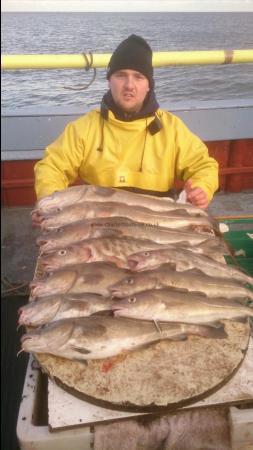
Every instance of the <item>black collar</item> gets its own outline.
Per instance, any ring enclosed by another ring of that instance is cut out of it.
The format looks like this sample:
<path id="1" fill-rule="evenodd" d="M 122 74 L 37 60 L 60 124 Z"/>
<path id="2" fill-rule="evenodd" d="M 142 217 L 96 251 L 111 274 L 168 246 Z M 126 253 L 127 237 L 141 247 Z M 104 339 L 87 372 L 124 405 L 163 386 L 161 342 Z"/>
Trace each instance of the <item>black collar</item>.
<path id="1" fill-rule="evenodd" d="M 159 105 L 156 99 L 155 94 L 153 90 L 150 91 L 147 96 L 140 111 L 136 113 L 125 114 L 115 103 L 112 96 L 110 89 L 103 97 L 101 104 L 101 113 L 102 117 L 106 120 L 108 119 L 108 113 L 110 109 L 118 120 L 119 120 L 128 122 L 143 118 L 151 117 L 154 116 L 154 120 L 148 125 L 148 129 L 151 135 L 154 135 L 162 129 L 162 124 L 158 117 L 157 118 L 156 112 L 159 107 Z"/>

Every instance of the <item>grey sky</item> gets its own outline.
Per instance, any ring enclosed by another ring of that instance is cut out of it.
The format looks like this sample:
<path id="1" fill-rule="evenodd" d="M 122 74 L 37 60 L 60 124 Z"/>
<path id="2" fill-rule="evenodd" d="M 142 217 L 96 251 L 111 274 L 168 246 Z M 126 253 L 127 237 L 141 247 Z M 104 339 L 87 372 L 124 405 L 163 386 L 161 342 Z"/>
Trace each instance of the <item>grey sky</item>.
<path id="1" fill-rule="evenodd" d="M 248 11 L 253 12 L 253 0 L 126 0 L 42 0 L 2 0 L 2 11 L 75 11 L 162 11 L 235 11 L 239 12 Z"/>

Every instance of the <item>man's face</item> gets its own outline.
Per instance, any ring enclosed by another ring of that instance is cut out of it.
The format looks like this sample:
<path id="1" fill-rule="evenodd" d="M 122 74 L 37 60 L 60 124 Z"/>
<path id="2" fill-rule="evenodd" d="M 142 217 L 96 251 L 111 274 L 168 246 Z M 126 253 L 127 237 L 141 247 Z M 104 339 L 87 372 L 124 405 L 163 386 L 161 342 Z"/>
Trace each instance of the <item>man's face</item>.
<path id="1" fill-rule="evenodd" d="M 111 91 L 114 101 L 119 108 L 123 111 L 127 113 L 135 112 L 139 112 L 142 106 L 147 93 L 149 90 L 149 82 L 147 78 L 141 73 L 137 71 L 127 69 L 123 69 L 113 73 L 109 80 L 109 87 Z"/>

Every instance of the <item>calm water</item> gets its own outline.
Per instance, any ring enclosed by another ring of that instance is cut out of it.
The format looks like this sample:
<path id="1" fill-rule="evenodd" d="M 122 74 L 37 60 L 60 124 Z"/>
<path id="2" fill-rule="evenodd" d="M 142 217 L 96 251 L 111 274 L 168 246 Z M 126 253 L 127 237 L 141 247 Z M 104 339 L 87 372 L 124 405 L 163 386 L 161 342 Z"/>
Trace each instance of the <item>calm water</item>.
<path id="1" fill-rule="evenodd" d="M 111 53 L 119 42 L 132 33 L 138 34 L 147 39 L 154 51 L 197 50 L 241 49 L 253 48 L 253 13 L 3 13 L 2 18 L 2 54 L 59 53 L 82 53 L 83 51 L 97 53 Z M 102 96 L 107 88 L 104 69 L 98 69 L 96 80 L 87 90 L 77 92 L 65 90 L 64 86 L 88 83 L 93 74 L 80 70 L 15 71 L 2 73 L 2 109 L 30 106 L 86 106 L 90 107 L 99 105 Z M 253 64 L 242 64 L 238 65 L 155 68 L 155 74 L 157 98 L 161 103 L 165 101 L 243 99 L 253 98 Z"/>

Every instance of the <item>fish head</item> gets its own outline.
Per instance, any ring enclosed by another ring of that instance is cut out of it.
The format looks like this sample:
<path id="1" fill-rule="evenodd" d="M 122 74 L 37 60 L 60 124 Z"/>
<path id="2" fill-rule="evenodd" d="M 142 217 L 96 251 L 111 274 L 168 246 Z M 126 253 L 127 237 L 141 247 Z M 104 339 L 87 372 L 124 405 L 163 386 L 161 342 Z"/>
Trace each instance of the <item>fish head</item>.
<path id="1" fill-rule="evenodd" d="M 33 301 L 25 305 L 20 307 L 18 311 L 19 316 L 18 323 L 19 325 L 28 326 L 38 326 L 49 322 L 53 319 L 57 312 L 60 306 L 61 301 L 59 297 L 54 298 L 42 299 L 35 301 Z"/>
<path id="2" fill-rule="evenodd" d="M 71 288 L 76 280 L 77 274 L 75 270 L 59 270 L 58 272 L 50 273 L 42 278 L 38 279 L 34 279 L 30 284 L 31 292 L 31 297 L 33 298 L 42 297 L 55 294 L 60 294 L 68 292 Z"/>
<path id="3" fill-rule="evenodd" d="M 72 335 L 74 327 L 74 322 L 68 319 L 50 323 L 39 328 L 26 334 L 21 337 L 21 345 L 23 350 L 27 352 L 50 353 L 57 350 L 58 352 L 65 346 L 66 346 Z"/>
<path id="4" fill-rule="evenodd" d="M 36 207 L 37 209 L 45 212 L 48 211 L 54 210 L 59 207 L 64 199 L 64 194 L 65 190 L 61 191 L 57 191 L 49 195 L 42 198 L 36 203 Z"/>
<path id="5" fill-rule="evenodd" d="M 43 234 L 37 238 L 36 243 L 40 248 L 40 254 L 46 253 L 54 250 L 55 248 L 55 240 L 52 236 L 48 236 L 48 237 Z"/>
<path id="6" fill-rule="evenodd" d="M 42 234 L 37 238 L 36 243 L 40 248 L 40 250 L 43 250 L 43 252 L 48 252 L 55 248 L 55 241 L 57 241 L 63 237 L 64 235 L 64 227 L 59 227 L 53 230 L 44 230 Z"/>
<path id="7" fill-rule="evenodd" d="M 61 223 L 58 213 L 52 216 L 43 214 L 40 225 L 42 231 L 54 229 L 64 224 Z"/>
<path id="8" fill-rule="evenodd" d="M 109 285 L 109 290 L 112 294 L 114 298 L 115 297 L 121 298 L 130 296 L 133 294 L 147 289 L 150 288 L 150 284 L 153 285 L 152 280 L 151 278 L 145 277 L 140 274 L 129 274 L 129 275 L 125 277 L 116 283 L 110 286 Z"/>
<path id="9" fill-rule="evenodd" d="M 143 319 L 144 320 L 149 318 L 150 314 L 150 309 L 151 303 L 145 293 L 134 294 L 128 297 L 118 300 L 114 302 L 111 308 L 114 312 L 114 316 L 119 317 L 123 317 Z"/>
<path id="10" fill-rule="evenodd" d="M 114 284 L 110 286 L 109 287 L 109 291 L 112 293 L 113 297 L 118 297 L 120 298 L 125 297 L 132 294 L 135 291 L 136 285 L 134 273 L 133 275 L 129 275 L 125 277 L 121 280 Z"/>
<path id="11" fill-rule="evenodd" d="M 127 262 L 129 267 L 132 271 L 139 271 L 147 269 L 151 267 L 154 268 L 158 267 L 160 265 L 155 251 L 142 251 L 131 255 L 127 258 Z"/>
<path id="12" fill-rule="evenodd" d="M 66 189 L 60 191 L 56 191 L 50 195 L 42 198 L 36 204 L 36 208 L 44 212 L 56 212 L 57 210 L 61 210 L 66 207 L 80 201 L 80 199 L 84 197 L 85 193 L 82 186 L 73 186 Z"/>
<path id="13" fill-rule="evenodd" d="M 63 267 L 68 265 L 75 264 L 81 261 L 84 262 L 88 262 L 91 256 L 91 251 L 88 246 L 73 245 L 57 250 L 57 251 L 42 255 L 39 259 L 40 264 L 47 273 L 53 271 L 57 270 Z"/>
<path id="14" fill-rule="evenodd" d="M 67 224 L 70 224 L 76 221 L 76 216 L 78 213 L 78 209 L 80 205 L 75 205 L 73 206 L 67 207 L 63 209 L 60 207 L 53 213 L 50 212 L 41 214 L 41 225 L 40 225 L 42 230 L 52 230 L 63 226 Z"/>

